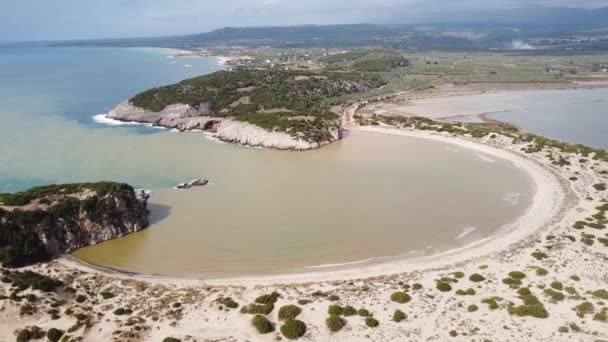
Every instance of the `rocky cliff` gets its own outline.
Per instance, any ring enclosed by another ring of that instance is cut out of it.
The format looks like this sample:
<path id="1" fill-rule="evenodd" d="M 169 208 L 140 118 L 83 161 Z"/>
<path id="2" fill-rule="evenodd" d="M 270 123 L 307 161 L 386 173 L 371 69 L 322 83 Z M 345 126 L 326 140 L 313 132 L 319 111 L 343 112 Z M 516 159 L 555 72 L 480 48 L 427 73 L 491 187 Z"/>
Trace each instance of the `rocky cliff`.
<path id="1" fill-rule="evenodd" d="M 171 105 L 158 112 L 149 111 L 132 105 L 129 101 L 125 101 L 108 113 L 107 117 L 118 121 L 148 123 L 155 125 L 184 131 L 191 130 L 201 130 L 209 133 L 221 141 L 256 147 L 261 147 L 285 150 L 306 150 L 315 149 L 342 138 L 342 128 L 338 125 L 329 125 L 320 129 L 322 139 L 311 140 L 303 136 L 293 135 L 284 132 L 270 131 L 249 123 L 226 118 L 208 116 L 208 105 L 204 104 L 195 107 L 182 104 Z"/>
<path id="2" fill-rule="evenodd" d="M 44 261 L 89 245 L 95 244 L 124 236 L 142 230 L 148 226 L 147 195 L 125 184 L 104 182 L 95 183 L 56 185 L 34 188 L 17 194 L 0 194 L 0 262 L 6 267 L 18 267 L 37 262 Z"/>

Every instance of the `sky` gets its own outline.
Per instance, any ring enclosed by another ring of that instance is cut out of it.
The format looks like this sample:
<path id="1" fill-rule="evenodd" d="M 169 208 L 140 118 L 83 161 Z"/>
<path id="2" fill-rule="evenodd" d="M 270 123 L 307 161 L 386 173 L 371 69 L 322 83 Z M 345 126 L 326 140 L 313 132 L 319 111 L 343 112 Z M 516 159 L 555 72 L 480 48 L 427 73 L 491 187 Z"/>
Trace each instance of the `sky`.
<path id="1" fill-rule="evenodd" d="M 307 24 L 380 23 L 389 21 L 402 23 L 415 22 L 417 17 L 448 15 L 453 10 L 486 9 L 506 9 L 527 6 L 560 6 L 594 8 L 608 6 L 608 0 L 219 0 L 0 0 L 0 41 L 53 40 L 174 35 L 203 32 L 227 26 L 301 25 Z M 397 20 L 394 13 L 399 13 Z"/>

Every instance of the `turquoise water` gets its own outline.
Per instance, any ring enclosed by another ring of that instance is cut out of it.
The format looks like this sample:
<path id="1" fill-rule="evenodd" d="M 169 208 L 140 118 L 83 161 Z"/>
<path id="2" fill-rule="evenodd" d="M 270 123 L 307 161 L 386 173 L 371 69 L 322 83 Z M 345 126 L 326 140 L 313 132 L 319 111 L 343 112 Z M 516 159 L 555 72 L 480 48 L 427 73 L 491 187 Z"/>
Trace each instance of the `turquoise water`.
<path id="1" fill-rule="evenodd" d="M 163 49 L 86 48 L 53 48 L 0 45 L 0 144 L 0 192 L 16 191 L 40 184 L 88 178 L 86 172 L 90 172 L 91 177 L 100 176 L 105 179 L 108 175 L 93 170 L 81 169 L 81 161 L 85 156 L 94 157 L 86 152 L 101 153 L 96 145 L 124 133 L 136 135 L 163 133 L 155 129 L 137 126 L 119 128 L 117 132 L 108 132 L 116 128 L 100 124 L 92 120 L 93 115 L 107 112 L 118 103 L 145 89 L 173 82 L 222 69 L 216 58 L 170 58 L 177 52 Z M 161 186 L 173 180 L 154 178 L 149 180 L 137 179 L 125 174 L 120 179 L 144 186 Z M 59 168 L 56 162 L 71 164 L 67 171 Z M 42 168 L 52 168 L 46 171 Z"/>

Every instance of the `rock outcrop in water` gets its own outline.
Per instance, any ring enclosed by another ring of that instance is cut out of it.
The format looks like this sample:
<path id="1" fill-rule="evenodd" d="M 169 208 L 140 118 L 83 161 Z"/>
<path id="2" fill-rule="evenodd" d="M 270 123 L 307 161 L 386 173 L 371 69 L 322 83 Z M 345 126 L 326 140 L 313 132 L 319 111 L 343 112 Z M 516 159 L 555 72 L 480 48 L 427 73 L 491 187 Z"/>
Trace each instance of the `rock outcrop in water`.
<path id="1" fill-rule="evenodd" d="M 18 267 L 52 258 L 91 245 L 121 237 L 142 230 L 148 226 L 147 195 L 142 191 L 136 191 L 127 184 L 104 182 L 102 183 L 92 183 L 57 185 L 38 187 L 16 194 L 0 194 L 0 261 L 4 267 Z"/>
<path id="2" fill-rule="evenodd" d="M 189 182 L 181 183 L 176 186 L 176 188 L 180 190 L 187 189 L 194 187 L 198 187 L 207 185 L 209 182 L 208 180 L 204 179 L 196 179 L 194 180 Z"/>

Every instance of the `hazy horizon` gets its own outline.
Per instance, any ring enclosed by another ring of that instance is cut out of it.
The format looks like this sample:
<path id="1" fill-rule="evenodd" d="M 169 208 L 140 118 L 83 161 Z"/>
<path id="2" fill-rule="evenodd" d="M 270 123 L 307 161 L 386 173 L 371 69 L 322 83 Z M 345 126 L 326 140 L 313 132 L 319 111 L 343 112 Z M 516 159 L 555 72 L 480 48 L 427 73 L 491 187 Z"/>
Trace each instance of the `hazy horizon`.
<path id="1" fill-rule="evenodd" d="M 420 23 L 430 21 L 449 20 L 456 13 L 516 9 L 530 6 L 579 8 L 592 9 L 608 6 L 608 0 L 504 0 L 488 2 L 477 0 L 467 0 L 456 3 L 445 0 L 353 0 L 347 6 L 335 0 L 313 0 L 305 2 L 280 0 L 227 0 L 219 3 L 191 0 L 112 0 L 91 3 L 74 0 L 58 0 L 51 3 L 35 3 L 31 0 L 5 4 L 6 9 L 0 13 L 0 42 L 6 42 L 141 37 L 181 35 L 205 32 L 224 27 L 347 24 L 359 23 L 394 24 Z"/>

